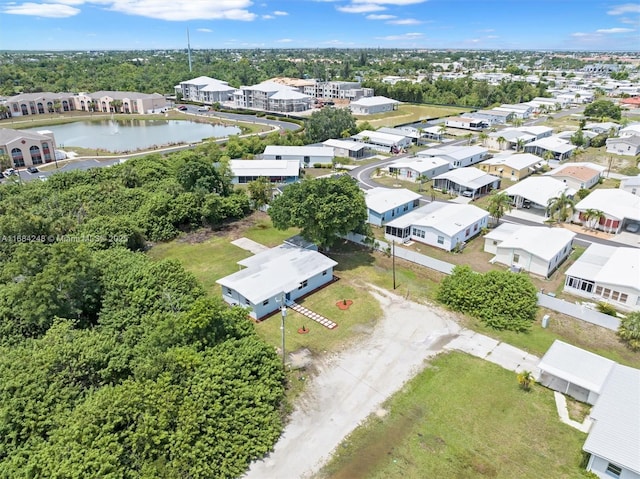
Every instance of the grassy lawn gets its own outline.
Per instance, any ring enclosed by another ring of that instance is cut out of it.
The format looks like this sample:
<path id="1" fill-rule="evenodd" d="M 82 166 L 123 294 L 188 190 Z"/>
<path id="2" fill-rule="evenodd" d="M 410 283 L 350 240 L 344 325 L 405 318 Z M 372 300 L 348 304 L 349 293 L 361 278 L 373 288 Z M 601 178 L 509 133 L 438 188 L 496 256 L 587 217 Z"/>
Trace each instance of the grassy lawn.
<path id="1" fill-rule="evenodd" d="M 356 115 L 358 122 L 361 123 L 366 121 L 376 128 L 385 126 L 392 127 L 403 124 L 458 114 L 469 110 L 468 108 L 433 105 L 400 104 L 398 109 L 394 111 L 370 115 Z"/>
<path id="2" fill-rule="evenodd" d="M 558 418 L 552 392 L 537 385 L 528 393 L 519 389 L 515 374 L 488 362 L 459 353 L 451 353 L 437 358 L 429 366 L 384 405 L 388 413 L 385 417 L 372 416 L 342 443 L 333 459 L 324 469 L 321 477 L 335 479 L 368 479 L 474 478 L 535 478 L 548 477 L 581 478 L 581 448 L 587 435 L 561 423 Z"/>

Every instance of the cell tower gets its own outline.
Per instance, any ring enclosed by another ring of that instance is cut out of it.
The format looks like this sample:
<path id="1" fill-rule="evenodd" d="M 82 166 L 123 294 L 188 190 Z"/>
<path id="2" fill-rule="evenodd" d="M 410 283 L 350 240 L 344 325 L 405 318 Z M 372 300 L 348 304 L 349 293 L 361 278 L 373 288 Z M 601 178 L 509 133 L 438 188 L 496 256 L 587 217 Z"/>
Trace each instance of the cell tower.
<path id="1" fill-rule="evenodd" d="M 190 43 L 189 30 L 187 27 L 187 33 L 188 51 L 188 57 L 189 67 L 189 71 L 192 72 L 192 65 L 191 52 Z"/>

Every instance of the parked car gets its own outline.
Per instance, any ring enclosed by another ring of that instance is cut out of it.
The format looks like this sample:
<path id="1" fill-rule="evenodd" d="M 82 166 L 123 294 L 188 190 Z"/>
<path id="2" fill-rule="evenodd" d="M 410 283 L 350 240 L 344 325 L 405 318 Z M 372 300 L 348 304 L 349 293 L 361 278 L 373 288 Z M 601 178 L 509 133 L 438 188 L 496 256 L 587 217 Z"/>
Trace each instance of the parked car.
<path id="1" fill-rule="evenodd" d="M 31 166 L 27 168 L 27 171 L 32 174 L 38 173 L 39 172 L 38 168 L 34 166 Z"/>
<path id="2" fill-rule="evenodd" d="M 473 197 L 473 192 L 474 191 L 466 190 L 462 192 L 462 196 L 469 197 Z"/>
<path id="3" fill-rule="evenodd" d="M 181 111 L 186 111 L 188 109 L 186 105 L 180 105 L 176 108 Z"/>
<path id="4" fill-rule="evenodd" d="M 636 223 L 630 223 L 626 225 L 625 229 L 627 232 L 636 233 L 639 231 L 640 231 L 640 224 Z"/>
<path id="5" fill-rule="evenodd" d="M 8 168 L 3 172 L 6 177 L 11 176 L 16 174 L 16 170 L 13 168 Z"/>
<path id="6" fill-rule="evenodd" d="M 201 107 L 196 110 L 199 112 L 205 112 L 209 111 L 209 107 L 203 106 L 205 107 Z"/>
<path id="7" fill-rule="evenodd" d="M 39 175 L 38 178 L 40 181 L 44 182 L 48 180 L 48 178 L 44 175 Z"/>

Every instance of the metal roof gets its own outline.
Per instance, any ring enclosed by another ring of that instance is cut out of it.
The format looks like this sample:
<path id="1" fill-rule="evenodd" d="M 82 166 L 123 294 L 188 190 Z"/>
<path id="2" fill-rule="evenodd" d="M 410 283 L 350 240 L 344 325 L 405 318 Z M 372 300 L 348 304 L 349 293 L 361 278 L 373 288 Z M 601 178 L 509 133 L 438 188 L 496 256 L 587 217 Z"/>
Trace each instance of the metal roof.
<path id="1" fill-rule="evenodd" d="M 378 213 L 383 213 L 419 199 L 422 196 L 408 189 L 397 189 L 378 187 L 376 187 L 369 190 L 365 191 L 365 199 L 367 208 Z"/>
<path id="2" fill-rule="evenodd" d="M 387 226 L 402 228 L 413 226 L 429 227 L 441 232 L 450 237 L 466 229 L 483 218 L 489 216 L 488 212 L 473 205 L 435 202 L 431 203 L 406 214 L 388 223 Z"/>

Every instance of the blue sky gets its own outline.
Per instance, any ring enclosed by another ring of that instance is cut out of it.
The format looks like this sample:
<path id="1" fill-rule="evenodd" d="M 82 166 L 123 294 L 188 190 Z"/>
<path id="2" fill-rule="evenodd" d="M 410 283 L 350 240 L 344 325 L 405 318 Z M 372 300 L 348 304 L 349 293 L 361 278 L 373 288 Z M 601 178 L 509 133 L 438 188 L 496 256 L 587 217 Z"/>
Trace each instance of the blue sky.
<path id="1" fill-rule="evenodd" d="M 547 49 L 578 50 L 640 50 L 640 2 L 593 0 L 282 0 L 275 1 L 221 0 L 0 0 L 0 50 L 64 50 L 185 48 L 186 31 L 189 27 L 192 48 L 378 48 Z"/>

